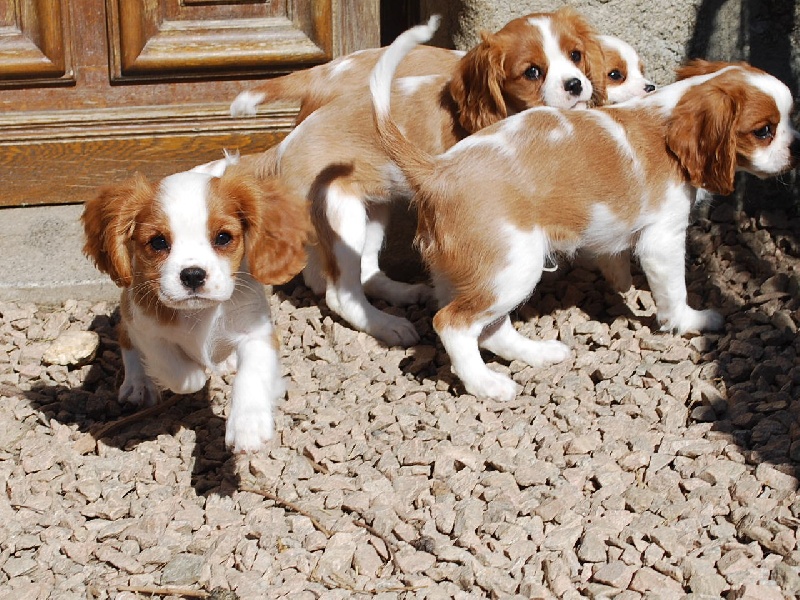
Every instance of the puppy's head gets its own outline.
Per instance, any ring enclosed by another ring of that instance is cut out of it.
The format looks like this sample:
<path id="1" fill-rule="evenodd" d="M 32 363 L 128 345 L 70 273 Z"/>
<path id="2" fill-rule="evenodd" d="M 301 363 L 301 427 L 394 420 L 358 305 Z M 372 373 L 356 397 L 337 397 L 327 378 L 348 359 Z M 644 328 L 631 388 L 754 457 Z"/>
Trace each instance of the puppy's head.
<path id="1" fill-rule="evenodd" d="M 634 48 L 619 38 L 612 36 L 602 35 L 600 39 L 602 45 L 605 63 L 606 89 L 609 104 L 615 104 L 634 98 L 641 97 L 655 90 L 656 86 L 645 77 L 643 63 Z"/>
<path id="2" fill-rule="evenodd" d="M 692 184 L 718 194 L 729 194 L 733 191 L 735 172 L 740 169 L 762 178 L 777 175 L 795 167 L 800 156 L 800 136 L 791 124 L 790 115 L 793 104 L 791 91 L 775 77 L 748 65 L 700 61 L 693 61 L 678 71 L 678 78 L 689 86 L 679 99 L 668 124 L 666 140 L 669 148 L 676 155 L 688 174 Z"/>
<path id="3" fill-rule="evenodd" d="M 450 93 L 458 106 L 461 124 L 470 134 L 510 115 L 531 107 L 546 105 L 561 108 L 585 107 L 590 104 L 605 104 L 606 98 L 603 53 L 598 37 L 590 25 L 573 9 L 565 7 L 553 13 L 537 13 L 513 20 L 495 34 L 482 34 L 482 41 L 463 57 L 450 85 Z"/>
<path id="4" fill-rule="evenodd" d="M 308 212 L 303 201 L 292 195 L 275 179 L 259 179 L 247 169 L 233 165 L 220 178 L 209 173 L 190 171 L 171 175 L 155 185 L 138 175 L 119 185 L 103 188 L 97 197 L 87 202 L 82 216 L 86 237 L 84 252 L 121 287 L 130 287 L 143 303 L 155 301 L 173 309 L 196 309 L 228 300 L 235 289 L 237 272 L 247 270 L 262 283 L 283 283 L 301 270 L 305 262 L 304 246 L 310 230 Z"/>

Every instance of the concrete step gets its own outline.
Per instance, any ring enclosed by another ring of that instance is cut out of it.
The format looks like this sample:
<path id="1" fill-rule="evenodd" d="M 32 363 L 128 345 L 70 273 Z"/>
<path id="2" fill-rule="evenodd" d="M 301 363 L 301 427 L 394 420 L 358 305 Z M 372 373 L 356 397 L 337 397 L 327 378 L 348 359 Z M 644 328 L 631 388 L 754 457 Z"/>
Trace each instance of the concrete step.
<path id="1" fill-rule="evenodd" d="M 99 272 L 82 253 L 83 239 L 83 230 L 79 219 L 82 212 L 82 205 L 62 205 L 0 209 L 0 301 L 34 302 L 38 304 L 57 305 L 68 299 L 107 301 L 119 300 L 119 290 L 107 276 Z"/>

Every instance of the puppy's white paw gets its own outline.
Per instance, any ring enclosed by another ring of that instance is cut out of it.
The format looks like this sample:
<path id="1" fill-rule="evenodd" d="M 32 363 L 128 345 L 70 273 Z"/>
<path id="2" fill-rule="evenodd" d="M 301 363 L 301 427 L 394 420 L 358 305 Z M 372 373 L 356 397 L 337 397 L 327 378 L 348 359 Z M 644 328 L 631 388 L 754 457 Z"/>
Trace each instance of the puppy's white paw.
<path id="1" fill-rule="evenodd" d="M 259 412 L 232 412 L 226 423 L 226 432 L 225 441 L 227 446 L 237 453 L 254 452 L 258 451 L 273 435 L 273 419 L 270 409 Z"/>
<path id="2" fill-rule="evenodd" d="M 399 297 L 397 303 L 402 305 L 419 304 L 424 304 L 429 300 L 433 299 L 434 297 L 433 289 L 429 285 L 421 283 L 409 285 Z"/>
<path id="3" fill-rule="evenodd" d="M 141 407 L 152 406 L 158 403 L 161 396 L 158 388 L 149 377 L 139 377 L 133 378 L 126 376 L 118 392 L 118 399 L 120 403 L 126 402 Z"/>
<path id="4" fill-rule="evenodd" d="M 479 398 L 504 402 L 508 402 L 514 399 L 517 395 L 520 387 L 512 380 L 506 376 L 486 368 L 481 374 L 474 374 L 468 378 L 463 377 L 461 378 L 468 393 L 472 394 Z"/>
<path id="5" fill-rule="evenodd" d="M 561 342 L 554 340 L 536 342 L 537 346 L 536 362 L 530 364 L 533 366 L 541 366 L 561 362 L 569 358 L 571 353 L 569 347 Z"/>
<path id="6" fill-rule="evenodd" d="M 227 358 L 216 365 L 216 371 L 220 374 L 228 374 L 236 372 L 238 364 L 237 354 L 233 351 Z"/>
<path id="7" fill-rule="evenodd" d="M 721 330 L 724 326 L 724 319 L 722 315 L 716 311 L 710 309 L 698 311 L 686 306 L 677 318 L 665 319 L 661 328 L 662 331 L 671 331 L 681 335 L 690 331 L 696 332 Z"/>
<path id="8" fill-rule="evenodd" d="M 162 382 L 162 384 L 176 394 L 189 394 L 194 393 L 200 390 L 205 386 L 208 376 L 204 369 L 194 368 L 184 373 L 182 377 L 178 377 L 168 382 Z"/>
<path id="9" fill-rule="evenodd" d="M 233 101 L 230 108 L 231 116 L 235 117 L 240 116 L 255 116 L 257 107 L 265 98 L 264 93 L 258 93 L 250 91 L 243 91 Z"/>
<path id="10" fill-rule="evenodd" d="M 321 296 L 325 294 L 327 283 L 325 278 L 318 264 L 314 263 L 310 261 L 302 271 L 303 280 L 306 286 L 310 288 L 316 295 Z M 308 256 L 311 256 L 310 251 Z"/>
<path id="11" fill-rule="evenodd" d="M 376 323 L 370 323 L 367 332 L 379 340 L 390 346 L 399 346 L 406 347 L 414 345 L 419 341 L 420 337 L 413 324 L 407 319 L 384 313 L 380 310 L 381 316 Z"/>
<path id="12" fill-rule="evenodd" d="M 434 296 L 431 286 L 423 283 L 410 284 L 403 282 L 392 280 L 382 272 L 377 272 L 371 277 L 363 282 L 365 293 L 370 296 L 383 299 L 394 305 L 400 306 L 414 304 L 424 304 Z"/>

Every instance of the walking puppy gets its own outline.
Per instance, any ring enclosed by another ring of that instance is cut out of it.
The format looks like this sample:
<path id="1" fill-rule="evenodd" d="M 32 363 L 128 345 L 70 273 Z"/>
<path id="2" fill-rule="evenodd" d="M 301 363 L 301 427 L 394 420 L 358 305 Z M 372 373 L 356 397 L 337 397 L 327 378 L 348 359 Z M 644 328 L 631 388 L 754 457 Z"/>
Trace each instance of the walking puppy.
<path id="1" fill-rule="evenodd" d="M 316 293 L 324 293 L 328 306 L 350 324 L 391 345 L 410 345 L 420 339 L 411 321 L 377 309 L 367 301 L 367 294 L 398 304 L 416 303 L 429 295 L 429 287 L 393 281 L 381 271 L 378 260 L 389 215 L 389 201 L 408 198 L 411 193 L 403 177 L 382 148 L 371 119 L 371 100 L 367 88 L 358 93 L 343 94 L 311 113 L 281 143 L 274 154 L 280 177 L 294 190 L 310 199 L 318 243 L 304 274 L 309 285 Z M 480 43 L 440 75 L 405 77 L 395 83 L 399 120 L 409 136 L 432 153 L 440 153 L 471 133 L 526 108 L 543 105 L 574 108 L 605 101 L 605 77 L 602 51 L 594 30 L 573 10 L 567 8 L 551 13 L 538 13 L 515 19 L 495 34 L 486 34 Z"/>
<path id="2" fill-rule="evenodd" d="M 409 141 L 390 115 L 390 91 L 393 72 L 409 49 L 432 36 L 435 24 L 413 28 L 399 37 L 379 60 L 371 79 L 376 124 L 385 149 L 415 191 L 419 217 L 417 240 L 433 277 L 441 307 L 432 322 L 451 360 L 452 368 L 470 394 L 497 400 L 510 400 L 518 393 L 512 379 L 489 369 L 480 357 L 480 346 L 506 359 L 539 365 L 566 359 L 569 348 L 557 341 L 533 341 L 516 332 L 508 313 L 531 295 L 551 252 L 573 253 L 583 247 L 598 254 L 616 254 L 632 246 L 648 279 L 662 329 L 680 332 L 721 328 L 724 319 L 714 311 L 689 308 L 685 282 L 685 238 L 689 212 L 699 187 L 720 195 L 733 192 L 735 171 L 742 170 L 763 177 L 779 174 L 797 165 L 800 140 L 789 119 L 793 95 L 779 80 L 748 65 L 694 61 L 678 72 L 680 81 L 624 105 L 579 111 L 534 108 L 508 118 L 461 141 L 444 154 L 435 157 Z"/>
<path id="3" fill-rule="evenodd" d="M 103 188 L 97 197 L 87 202 L 82 217 L 86 237 L 84 252 L 122 288 L 120 338 L 125 375 L 119 394 L 119 400 L 148 405 L 159 401 L 159 386 L 180 394 L 198 392 L 205 384 L 211 371 L 222 372 L 236 365 L 239 369 L 233 383 L 231 408 L 226 427 L 226 443 L 236 451 L 256 451 L 273 433 L 272 405 L 286 391 L 280 374 L 278 337 L 273 328 L 263 284 L 285 283 L 305 265 L 305 247 L 311 227 L 305 202 L 289 193 L 277 180 L 260 180 L 229 158 L 167 177 L 155 185 L 138 175 L 121 184 Z"/>

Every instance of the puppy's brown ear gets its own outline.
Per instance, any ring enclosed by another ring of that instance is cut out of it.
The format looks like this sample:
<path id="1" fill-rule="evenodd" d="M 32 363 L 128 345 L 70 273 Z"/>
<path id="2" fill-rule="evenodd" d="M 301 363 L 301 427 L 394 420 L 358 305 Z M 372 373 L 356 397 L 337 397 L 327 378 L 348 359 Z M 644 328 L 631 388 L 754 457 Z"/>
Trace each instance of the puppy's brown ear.
<path id="1" fill-rule="evenodd" d="M 734 191 L 737 161 L 736 148 L 736 136 L 740 103 L 734 90 L 724 89 L 712 82 L 701 86 L 695 86 L 686 92 L 676 106 L 667 125 L 666 144 L 678 159 L 695 187 L 701 187 L 715 194 L 728 195 Z"/>
<path id="2" fill-rule="evenodd" d="M 266 284 L 281 284 L 288 281 L 302 270 L 307 260 L 305 246 L 311 238 L 311 222 L 307 202 L 291 191 L 276 177 L 258 178 L 252 173 L 245 172 L 240 169 L 229 170 L 222 180 L 227 192 L 237 198 L 239 213 L 245 228 L 245 253 L 250 273 L 260 282 Z"/>
<path id="3" fill-rule="evenodd" d="M 457 105 L 460 124 L 469 133 L 473 133 L 504 118 L 509 114 L 501 91 L 506 77 L 504 69 L 504 54 L 502 48 L 495 40 L 495 36 L 481 32 L 481 42 L 467 53 L 459 62 L 459 66 L 449 85 L 450 94 Z"/>
<path id="4" fill-rule="evenodd" d="M 140 173 L 120 184 L 102 188 L 96 197 L 86 202 L 81 218 L 85 233 L 84 254 L 93 260 L 99 270 L 109 275 L 118 287 L 128 287 L 132 281 L 131 255 L 130 242 L 135 226 L 137 216 L 146 202 L 152 201 L 154 190 L 151 184 Z"/>

